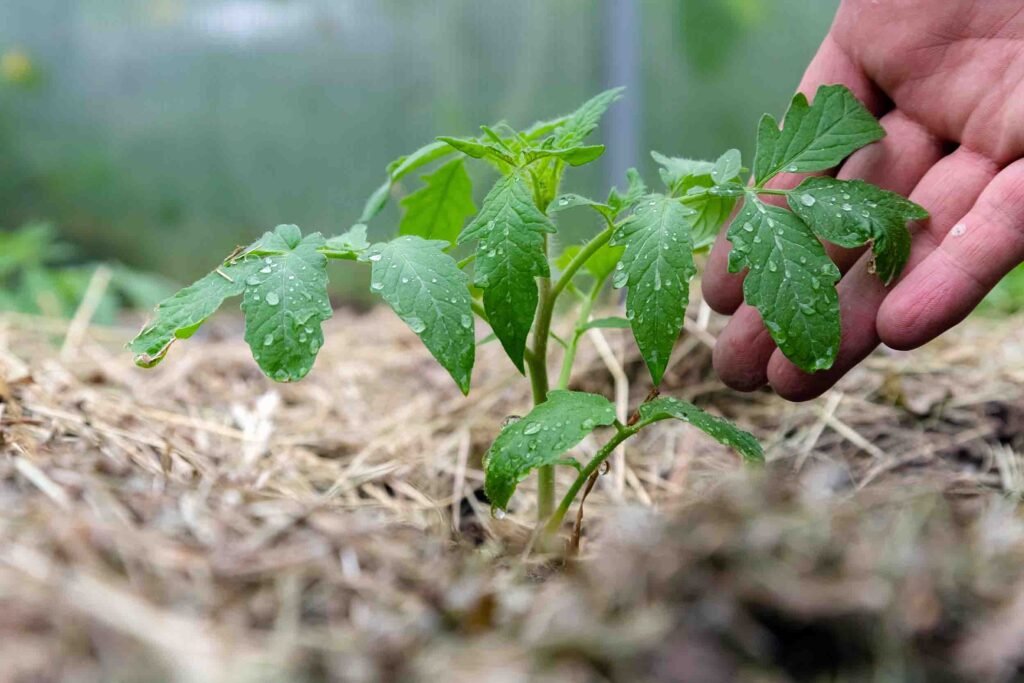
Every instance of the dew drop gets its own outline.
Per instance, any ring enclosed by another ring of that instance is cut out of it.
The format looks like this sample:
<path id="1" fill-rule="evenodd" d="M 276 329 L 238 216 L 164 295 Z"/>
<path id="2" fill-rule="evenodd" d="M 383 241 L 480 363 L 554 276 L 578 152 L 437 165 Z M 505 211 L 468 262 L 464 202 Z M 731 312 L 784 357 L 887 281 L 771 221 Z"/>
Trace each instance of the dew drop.
<path id="1" fill-rule="evenodd" d="M 492 506 L 490 513 L 492 518 L 499 521 L 505 519 L 506 515 L 506 511 L 496 506 Z"/>
<path id="2" fill-rule="evenodd" d="M 565 198 L 561 198 L 558 202 L 560 206 L 567 206 L 569 203 L 569 199 Z"/>
<path id="3" fill-rule="evenodd" d="M 797 165 L 794 164 L 789 166 L 788 169 L 789 172 L 796 172 L 798 169 Z"/>
<path id="4" fill-rule="evenodd" d="M 384 287 L 384 283 L 381 281 L 371 281 L 371 289 L 375 291 L 381 291 Z"/>
<path id="5" fill-rule="evenodd" d="M 279 295 L 275 292 L 271 292 L 267 293 L 266 298 L 266 303 L 271 306 L 275 306 L 279 304 Z"/>
<path id="6" fill-rule="evenodd" d="M 412 331 L 417 334 L 422 333 L 426 329 L 426 325 L 423 320 L 417 317 L 409 317 L 405 319 L 405 321 Z"/>
<path id="7" fill-rule="evenodd" d="M 754 228 L 752 224 L 749 222 L 747 222 L 743 224 L 742 229 L 747 232 L 753 232 Z"/>
<path id="8" fill-rule="evenodd" d="M 274 335 L 272 334 L 268 334 L 264 337 L 263 344 L 265 346 L 270 346 L 273 344 L 274 340 Z"/>
<path id="9" fill-rule="evenodd" d="M 803 194 L 800 198 L 801 203 L 805 206 L 810 207 L 815 205 L 816 201 L 815 197 L 809 194 Z"/>
<path id="10" fill-rule="evenodd" d="M 368 260 L 372 262 L 379 262 L 382 258 L 382 254 L 378 253 L 374 253 L 374 254 L 369 255 Z"/>
<path id="11" fill-rule="evenodd" d="M 461 318 L 461 325 L 465 328 L 471 328 L 473 325 L 473 321 L 471 316 L 467 315 L 463 315 Z"/>
<path id="12" fill-rule="evenodd" d="M 523 434 L 527 435 L 531 435 L 536 434 L 541 431 L 542 425 L 538 422 L 531 422 L 525 426 L 523 430 Z"/>
<path id="13" fill-rule="evenodd" d="M 954 237 L 960 237 L 964 235 L 967 230 L 967 225 L 962 222 L 957 224 L 951 229 L 950 234 Z"/>
<path id="14" fill-rule="evenodd" d="M 255 276 L 251 276 L 246 280 L 246 284 L 251 286 L 255 286 L 260 284 L 261 281 Z"/>
<path id="15" fill-rule="evenodd" d="M 590 430 L 594 429 L 595 425 L 595 420 L 588 418 L 582 421 L 581 426 L 584 430 Z"/>
<path id="16" fill-rule="evenodd" d="M 272 272 L 272 270 L 270 266 L 265 266 L 259 270 L 260 273 L 268 274 Z"/>
<path id="17" fill-rule="evenodd" d="M 847 212 L 852 210 L 852 205 L 848 203 L 844 203 L 841 207 L 843 211 L 847 211 Z"/>

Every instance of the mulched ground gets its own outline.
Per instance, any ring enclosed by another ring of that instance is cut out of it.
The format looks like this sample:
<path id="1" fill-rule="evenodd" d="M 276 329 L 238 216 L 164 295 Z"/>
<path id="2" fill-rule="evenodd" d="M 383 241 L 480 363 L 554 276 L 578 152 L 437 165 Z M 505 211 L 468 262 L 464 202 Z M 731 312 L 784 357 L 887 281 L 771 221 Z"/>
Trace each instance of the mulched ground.
<path id="1" fill-rule="evenodd" d="M 132 330 L 71 329 L 61 321 L 9 316 L 0 320 L 0 681 L 150 682 L 347 681 L 1002 681 L 1024 673 L 1024 526 L 1018 504 L 1024 485 L 1024 318 L 975 320 L 913 355 L 881 351 L 821 400 L 792 406 L 766 393 L 739 395 L 718 384 L 709 367 L 718 320 L 702 311 L 689 324 L 661 390 L 735 419 L 765 442 L 770 463 L 760 471 L 744 471 L 737 457 L 684 424 L 663 424 L 632 441 L 587 501 L 581 556 L 568 562 L 532 547 L 532 488 L 524 484 L 504 520 L 492 519 L 482 493 L 480 458 L 504 418 L 528 411 L 528 388 L 493 344 L 481 347 L 471 398 L 465 400 L 408 330 L 385 311 L 339 312 L 326 329 L 327 343 L 310 378 L 296 385 L 276 385 L 261 377 L 228 317 L 177 349 L 159 370 L 139 371 L 120 348 Z M 584 343 L 573 387 L 618 396 L 626 411 L 651 389 L 625 331 L 607 330 Z M 575 455 L 586 459 L 600 444 L 588 438 Z"/>

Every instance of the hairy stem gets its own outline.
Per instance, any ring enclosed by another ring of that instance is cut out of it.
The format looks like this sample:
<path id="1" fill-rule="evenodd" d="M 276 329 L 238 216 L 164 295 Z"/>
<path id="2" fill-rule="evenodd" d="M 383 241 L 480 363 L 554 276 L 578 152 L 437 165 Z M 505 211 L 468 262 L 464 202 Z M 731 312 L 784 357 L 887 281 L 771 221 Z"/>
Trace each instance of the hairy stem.
<path id="1" fill-rule="evenodd" d="M 547 343 L 550 331 L 550 314 L 546 318 L 539 312 L 534 330 L 533 347 L 527 360 L 528 372 L 531 383 L 533 402 L 535 406 L 546 401 L 549 388 L 547 365 Z M 555 493 L 554 465 L 549 465 L 538 468 L 538 520 L 541 522 L 549 517 L 553 509 Z M 539 292 L 540 296 L 538 308 L 542 312 L 549 308 L 548 304 L 551 294 L 551 279 L 543 278 L 540 282 Z"/>
<path id="2" fill-rule="evenodd" d="M 595 455 L 580 471 L 576 479 L 566 492 L 556 510 L 550 517 L 545 527 L 545 533 L 550 536 L 556 533 L 560 528 L 564 519 L 576 497 L 590 476 L 598 469 L 620 444 L 640 430 L 641 424 L 627 427 L 616 421 L 615 425 L 617 432 Z"/>

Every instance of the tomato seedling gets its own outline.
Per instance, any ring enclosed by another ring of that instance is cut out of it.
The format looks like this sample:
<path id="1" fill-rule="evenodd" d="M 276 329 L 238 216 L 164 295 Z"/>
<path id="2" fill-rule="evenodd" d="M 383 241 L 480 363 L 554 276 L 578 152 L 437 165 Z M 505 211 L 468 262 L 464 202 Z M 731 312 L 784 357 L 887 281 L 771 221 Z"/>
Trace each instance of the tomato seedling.
<path id="1" fill-rule="evenodd" d="M 878 275 L 887 283 L 899 274 L 909 255 L 908 221 L 928 217 L 920 206 L 864 182 L 811 176 L 793 190 L 767 188 L 766 183 L 781 172 L 811 173 L 831 169 L 856 150 L 885 135 L 873 116 L 843 86 L 824 86 L 810 105 L 804 95 L 796 95 L 781 126 L 768 114 L 759 123 L 752 182 L 745 184 L 740 152 L 730 149 L 714 162 L 668 157 L 655 152 L 665 189 L 651 192 L 635 170 L 629 170 L 626 190 L 612 189 L 604 201 L 558 192 L 565 172 L 600 158 L 604 146 L 583 144 L 621 90 L 603 92 L 570 114 L 517 131 L 505 123 L 482 127 L 480 137 L 444 137 L 388 165 L 386 180 L 368 200 L 359 223 L 340 236 L 303 235 L 295 225 L 281 225 L 245 249 L 234 252 L 210 274 L 158 305 L 155 317 L 130 344 L 138 364 L 148 368 L 162 360 L 175 340 L 189 337 L 228 297 L 241 296 L 247 341 L 260 368 L 275 381 L 295 381 L 307 375 L 324 340 L 321 325 L 332 313 L 327 294 L 327 263 L 332 260 L 364 262 L 371 267 L 371 287 L 415 333 L 465 394 L 469 392 L 477 345 L 475 316 L 488 325 L 514 366 L 531 380 L 534 407 L 526 416 L 503 427 L 484 458 L 486 492 L 496 513 L 503 511 L 521 480 L 538 470 L 538 515 L 549 531 L 557 530 L 582 486 L 620 443 L 655 422 L 671 418 L 688 422 L 751 461 L 763 460 L 762 448 L 750 434 L 686 401 L 661 396 L 642 403 L 628 424 L 618 422 L 612 403 L 604 396 L 568 390 L 578 343 L 588 328 L 629 326 L 655 385 L 660 383 L 683 325 L 696 252 L 709 246 L 737 204 L 742 204 L 726 235 L 733 245 L 728 267 L 733 271 L 747 270 L 743 296 L 758 309 L 778 348 L 798 366 L 810 372 L 832 367 L 840 339 L 840 314 L 835 286 L 839 276 L 820 239 L 846 247 L 872 245 Z M 368 243 L 365 225 L 387 204 L 395 185 L 417 170 L 435 164 L 421 186 L 403 199 L 399 235 L 388 242 Z M 585 243 L 552 253 L 558 213 L 578 206 L 594 212 L 599 230 Z M 626 288 L 625 318 L 590 319 L 610 279 L 613 288 Z M 473 159 L 490 165 L 499 175 L 477 209 L 466 164 Z M 564 340 L 551 332 L 555 303 L 568 292 L 577 307 L 573 333 Z M 611 428 L 607 442 L 585 466 L 565 455 L 593 430 Z M 574 483 L 555 507 L 554 466 L 570 465 L 579 471 Z M 548 379 L 553 338 L 565 347 L 555 388 Z M 765 194 L 783 196 L 790 209 L 763 201 Z M 460 261 L 452 253 L 471 249 Z"/>

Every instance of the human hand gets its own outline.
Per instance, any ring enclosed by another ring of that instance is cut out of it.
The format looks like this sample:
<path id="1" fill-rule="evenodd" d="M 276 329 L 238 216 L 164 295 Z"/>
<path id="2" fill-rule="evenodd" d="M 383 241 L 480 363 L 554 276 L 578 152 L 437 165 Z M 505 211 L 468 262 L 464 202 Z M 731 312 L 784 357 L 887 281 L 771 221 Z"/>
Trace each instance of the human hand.
<path id="1" fill-rule="evenodd" d="M 909 226 L 914 238 L 911 255 L 900 278 L 887 288 L 870 271 L 871 253 L 825 246 L 844 275 L 838 286 L 843 330 L 838 357 L 832 369 L 812 374 L 801 371 L 777 350 L 756 309 L 742 303 L 742 274 L 729 274 L 727 264 L 730 247 L 723 231 L 713 249 L 703 281 L 704 298 L 715 311 L 734 315 L 715 345 L 714 366 L 725 383 L 738 390 L 753 390 L 768 383 L 784 398 L 803 401 L 820 395 L 882 342 L 895 349 L 915 349 L 963 320 L 1004 275 L 1024 260 L 1024 72 L 1024 4 L 1016 0 L 843 0 L 829 33 L 802 79 L 799 90 L 811 98 L 819 85 L 838 83 L 848 86 L 880 120 L 888 137 L 855 153 L 836 172 L 839 179 L 859 178 L 908 197 L 928 210 L 932 218 Z M 776 177 L 769 187 L 794 188 L 802 178 L 792 174 Z"/>

